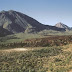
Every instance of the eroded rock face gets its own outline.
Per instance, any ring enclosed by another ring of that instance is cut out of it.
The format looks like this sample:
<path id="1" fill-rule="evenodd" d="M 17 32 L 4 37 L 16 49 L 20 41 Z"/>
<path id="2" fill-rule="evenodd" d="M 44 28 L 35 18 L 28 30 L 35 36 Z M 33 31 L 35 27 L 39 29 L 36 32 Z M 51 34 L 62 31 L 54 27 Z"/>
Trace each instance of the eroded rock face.
<path id="1" fill-rule="evenodd" d="M 55 26 L 59 28 L 63 28 L 68 30 L 72 29 L 71 28 L 64 24 L 60 22 L 55 25 Z"/>
<path id="2" fill-rule="evenodd" d="M 54 26 L 44 25 L 40 23 L 34 19 L 22 13 L 16 11 L 11 10 L 7 11 L 1 11 L 0 14 L 0 27 L 1 27 L 9 32 L 12 32 L 10 34 L 14 33 L 25 32 L 32 33 L 33 32 L 37 32 L 41 31 L 45 29 L 50 30 L 64 31 L 66 31 L 62 28 L 58 28 Z"/>
<path id="3" fill-rule="evenodd" d="M 0 26 L 0 37 L 2 37 L 8 35 L 13 34 L 13 33 L 7 30 Z"/>
<path id="4" fill-rule="evenodd" d="M 26 15 L 19 12 L 14 11 L 10 10 L 11 11 L 4 11 L 0 12 L 0 27 L 1 25 L 4 29 L 8 29 L 7 30 L 12 32 L 15 33 L 23 32 L 29 27 L 31 27 L 34 28 L 32 27 L 37 28 L 38 31 L 44 29 L 44 27 L 42 26 L 45 26 L 40 23 L 34 19 Z"/>

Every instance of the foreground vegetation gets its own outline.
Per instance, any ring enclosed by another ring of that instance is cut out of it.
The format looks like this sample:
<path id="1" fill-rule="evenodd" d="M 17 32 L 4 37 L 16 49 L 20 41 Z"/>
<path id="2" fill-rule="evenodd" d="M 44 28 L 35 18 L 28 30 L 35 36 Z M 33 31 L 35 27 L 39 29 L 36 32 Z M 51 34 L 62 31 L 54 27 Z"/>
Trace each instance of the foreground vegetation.
<path id="1" fill-rule="evenodd" d="M 37 37 L 36 35 L 37 38 L 34 37 L 33 39 L 27 39 L 25 38 L 26 40 L 18 42 L 12 41 L 14 43 L 6 43 L 9 41 L 10 42 L 13 38 L 13 40 L 15 39 L 16 41 L 16 37 L 14 36 L 10 36 L 10 39 L 8 40 L 9 37 L 1 38 L 0 39 L 0 72 L 71 72 L 72 70 L 72 35 L 67 35 L 69 36 L 51 36 L 51 37 L 49 36 L 44 38 L 40 36 Z M 12 48 L 12 49 L 14 48 L 18 48 L 16 47 L 21 48 L 26 47 L 27 49 L 31 48 L 33 50 L 21 51 L 23 52 L 19 51 L 21 52 L 14 51 L 10 52 L 4 51 L 2 49 L 6 50 Z M 19 39 L 18 36 L 17 39 Z M 5 42 L 6 40 L 7 42 Z M 30 48 L 27 48 L 28 47 Z"/>
<path id="2" fill-rule="evenodd" d="M 72 68 L 72 54 L 71 50 L 69 52 L 69 49 L 71 49 L 70 47 L 72 47 L 72 44 L 71 46 L 67 45 L 68 46 L 63 46 L 59 47 L 61 46 L 57 47 L 56 46 L 52 47 L 48 47 L 40 48 L 38 47 L 31 51 L 19 52 L 4 52 L 0 51 L 0 72 L 69 72 Z"/>

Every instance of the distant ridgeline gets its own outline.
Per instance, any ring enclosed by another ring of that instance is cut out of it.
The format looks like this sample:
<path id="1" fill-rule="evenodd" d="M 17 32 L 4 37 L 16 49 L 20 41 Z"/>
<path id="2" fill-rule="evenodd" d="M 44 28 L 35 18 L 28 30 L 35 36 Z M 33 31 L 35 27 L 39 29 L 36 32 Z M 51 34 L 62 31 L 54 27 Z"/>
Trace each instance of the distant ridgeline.
<path id="1" fill-rule="evenodd" d="M 49 30 L 62 31 L 66 31 L 67 28 L 64 28 L 67 26 L 63 27 L 58 27 L 58 25 L 54 26 L 46 25 L 42 24 L 34 19 L 22 13 L 16 11 L 10 10 L 8 11 L 1 11 L 0 14 L 0 36 L 4 36 L 12 34 L 21 33 L 19 32 L 28 33 L 35 33 L 45 30 Z M 68 29 L 70 30 L 69 27 Z"/>

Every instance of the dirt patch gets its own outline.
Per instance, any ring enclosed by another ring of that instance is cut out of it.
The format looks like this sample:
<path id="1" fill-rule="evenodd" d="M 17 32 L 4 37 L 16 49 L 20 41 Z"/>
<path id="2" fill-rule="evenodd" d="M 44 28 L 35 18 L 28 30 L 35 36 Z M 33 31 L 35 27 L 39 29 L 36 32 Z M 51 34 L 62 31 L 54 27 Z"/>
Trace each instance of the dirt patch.
<path id="1" fill-rule="evenodd" d="M 72 72 L 72 70 L 68 71 L 71 72 Z"/>
<path id="2" fill-rule="evenodd" d="M 14 48 L 8 49 L 0 50 L 0 52 L 17 52 L 24 51 L 28 51 L 37 50 L 45 48 L 46 47 L 28 47 L 26 48 Z"/>
<path id="3" fill-rule="evenodd" d="M 0 50 L 2 52 L 13 52 L 17 51 L 18 52 L 23 51 L 27 51 L 32 49 L 20 48 L 13 48 L 15 49 L 10 49 Z"/>
<path id="4" fill-rule="evenodd" d="M 66 51 L 72 52 L 72 44 L 70 44 L 66 46 L 63 46 L 65 52 Z M 66 47 L 66 48 L 65 49 L 65 47 Z"/>

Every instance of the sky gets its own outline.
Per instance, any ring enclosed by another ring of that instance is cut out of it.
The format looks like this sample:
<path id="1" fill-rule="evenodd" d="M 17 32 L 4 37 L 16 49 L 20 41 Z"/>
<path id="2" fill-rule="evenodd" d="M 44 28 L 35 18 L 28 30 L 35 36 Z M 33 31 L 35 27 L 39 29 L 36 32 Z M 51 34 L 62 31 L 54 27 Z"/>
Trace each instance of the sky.
<path id="1" fill-rule="evenodd" d="M 5 10 L 5 11 L 12 10 L 18 11 L 27 15 L 35 19 L 41 23 L 47 25 L 54 25 L 59 22 L 61 22 L 71 27 L 72 27 L 72 0 L 0 0 L 0 11 Z"/>

